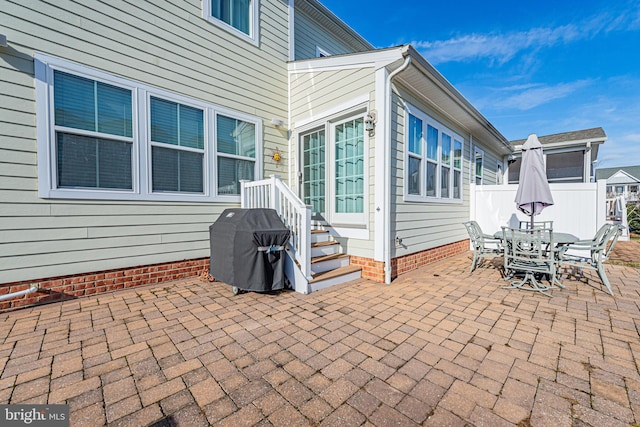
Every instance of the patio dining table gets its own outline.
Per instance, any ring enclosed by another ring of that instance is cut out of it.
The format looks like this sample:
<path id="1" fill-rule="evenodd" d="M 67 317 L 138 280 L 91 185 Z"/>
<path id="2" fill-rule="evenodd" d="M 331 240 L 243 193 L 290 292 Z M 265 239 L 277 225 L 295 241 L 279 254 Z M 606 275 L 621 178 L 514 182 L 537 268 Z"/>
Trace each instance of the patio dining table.
<path id="1" fill-rule="evenodd" d="M 554 244 L 557 246 L 561 246 L 570 244 L 574 243 L 580 239 L 576 236 L 569 233 L 555 232 L 554 230 L 553 235 Z M 501 229 L 493 234 L 494 238 L 502 240 L 503 236 Z"/>
<path id="2" fill-rule="evenodd" d="M 555 246 L 556 252 L 555 254 L 556 262 L 559 262 L 559 253 L 558 248 L 574 243 L 580 239 L 573 234 L 553 231 L 553 242 Z M 556 286 L 564 289 L 565 287 L 554 274 L 551 285 L 545 289 L 541 287 L 537 290 L 542 290 L 545 295 L 548 295 L 544 291 Z M 494 233 L 493 237 L 502 241 L 504 237 L 502 229 Z M 550 243 L 549 233 L 542 233 L 543 242 Z M 509 287 L 523 288 L 524 281 L 517 286 L 511 286 Z M 503 251 L 505 247 L 503 241 Z M 534 278 L 533 281 L 538 285 Z M 531 273 L 527 273 L 528 276 Z"/>

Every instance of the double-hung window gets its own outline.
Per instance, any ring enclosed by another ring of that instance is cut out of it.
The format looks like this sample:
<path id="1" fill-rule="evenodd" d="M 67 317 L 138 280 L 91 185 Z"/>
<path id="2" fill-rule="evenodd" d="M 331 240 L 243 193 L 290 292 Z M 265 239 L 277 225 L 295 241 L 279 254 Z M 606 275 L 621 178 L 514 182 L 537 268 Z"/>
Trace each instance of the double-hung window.
<path id="1" fill-rule="evenodd" d="M 255 44 L 258 44 L 258 27 L 257 29 L 259 7 L 258 0 L 203 0 L 203 17 L 215 25 L 216 25 L 229 31 L 230 32 Z"/>
<path id="2" fill-rule="evenodd" d="M 412 106 L 407 106 L 405 170 L 405 201 L 462 201 L 462 177 L 463 139 L 447 128 Z"/>
<path id="3" fill-rule="evenodd" d="M 150 124 L 152 192 L 174 192 L 203 193 L 204 163 L 204 110 L 164 99 L 151 96 L 149 101 L 150 113 Z"/>
<path id="4" fill-rule="evenodd" d="M 46 55 L 36 53 L 36 112 L 38 143 L 38 186 L 40 197 L 76 199 L 198 201 L 236 200 L 240 194 L 240 180 L 252 180 L 262 175 L 261 152 L 261 121 L 256 117 L 190 98 Z"/>

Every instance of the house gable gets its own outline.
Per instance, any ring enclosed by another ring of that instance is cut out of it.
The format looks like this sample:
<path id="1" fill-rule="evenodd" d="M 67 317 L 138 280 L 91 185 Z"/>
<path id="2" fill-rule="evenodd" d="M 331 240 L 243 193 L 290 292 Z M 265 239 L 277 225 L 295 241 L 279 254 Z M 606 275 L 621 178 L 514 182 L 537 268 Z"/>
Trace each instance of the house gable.
<path id="1" fill-rule="evenodd" d="M 606 180 L 608 185 L 621 184 L 633 184 L 640 183 L 640 179 L 633 176 L 623 170 L 620 170 L 614 174 Z"/>

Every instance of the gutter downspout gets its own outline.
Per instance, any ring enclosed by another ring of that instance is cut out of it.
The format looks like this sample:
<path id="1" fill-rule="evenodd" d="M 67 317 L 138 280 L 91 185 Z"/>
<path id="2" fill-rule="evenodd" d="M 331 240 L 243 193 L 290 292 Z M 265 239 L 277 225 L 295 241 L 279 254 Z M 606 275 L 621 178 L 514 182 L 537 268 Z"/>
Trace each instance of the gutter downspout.
<path id="1" fill-rule="evenodd" d="M 390 285 L 392 271 L 390 246 L 391 242 L 390 229 L 390 211 L 391 189 L 391 131 L 391 118 L 393 95 L 391 88 L 391 82 L 393 78 L 401 72 L 407 69 L 411 63 L 412 57 L 408 55 L 403 64 L 388 75 L 385 86 L 385 92 L 386 110 L 384 115 L 385 125 L 384 151 L 385 155 L 384 180 L 384 201 L 383 205 L 384 215 L 383 228 L 384 244 L 383 242 L 384 250 L 383 257 L 384 261 L 385 283 Z"/>
<path id="2" fill-rule="evenodd" d="M 16 297 L 17 297 L 25 295 L 30 294 L 39 290 L 39 289 L 38 285 L 32 285 L 32 286 L 24 290 L 15 292 L 14 293 L 6 294 L 0 296 L 0 301 L 2 301 Z"/>

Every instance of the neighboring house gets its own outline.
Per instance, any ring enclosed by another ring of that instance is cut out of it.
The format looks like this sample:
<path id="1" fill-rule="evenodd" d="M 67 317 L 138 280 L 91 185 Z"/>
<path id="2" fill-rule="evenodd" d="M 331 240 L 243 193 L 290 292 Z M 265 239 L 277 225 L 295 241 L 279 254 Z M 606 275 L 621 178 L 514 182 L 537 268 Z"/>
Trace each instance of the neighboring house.
<path id="1" fill-rule="evenodd" d="M 117 1 L 87 5 L 73 2 L 44 3 L 0 0 L 0 32 L 7 37 L 6 46 L 0 46 L 0 255 L 0 293 L 16 292 L 36 284 L 42 290 L 17 301 L 0 303 L 5 308 L 197 275 L 209 265 L 209 226 L 225 208 L 241 206 L 242 180 L 254 181 L 278 174 L 295 195 L 311 206 L 314 227 L 326 229 L 364 276 L 383 282 L 426 263 L 468 250 L 467 235 L 461 223 L 469 218 L 469 183 L 492 184 L 500 182 L 502 159 L 512 153 L 511 146 L 495 127 L 410 45 L 376 50 L 316 0 L 250 0 L 230 13 L 231 0 L 211 1 L 184 0 L 144 3 Z"/>
<path id="2" fill-rule="evenodd" d="M 602 127 L 589 129 L 580 130 L 538 137 L 543 146 L 548 182 L 553 183 L 593 182 L 593 166 L 597 159 L 599 146 L 608 140 Z M 519 179 L 521 152 L 521 146 L 525 143 L 526 139 L 510 141 L 514 148 L 513 158 L 506 162 L 507 180 L 508 184 L 517 184 Z"/>
<path id="3" fill-rule="evenodd" d="M 596 179 L 599 180 L 605 179 L 607 195 L 610 198 L 614 198 L 617 196 L 624 196 L 626 201 L 635 202 L 640 201 L 640 166 L 627 166 L 625 167 L 597 168 L 596 172 Z"/>

